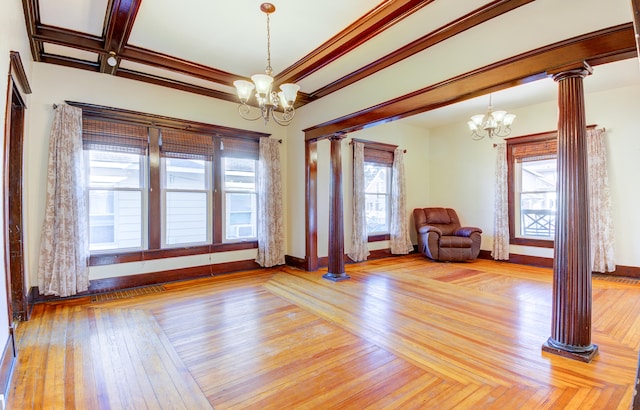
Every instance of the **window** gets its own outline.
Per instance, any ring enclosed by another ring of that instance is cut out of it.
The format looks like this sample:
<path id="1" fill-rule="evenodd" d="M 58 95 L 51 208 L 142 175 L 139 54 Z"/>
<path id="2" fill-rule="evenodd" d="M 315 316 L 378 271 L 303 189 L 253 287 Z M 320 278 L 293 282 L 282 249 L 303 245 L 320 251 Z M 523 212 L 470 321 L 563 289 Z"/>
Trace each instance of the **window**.
<path id="1" fill-rule="evenodd" d="M 146 130 L 142 127 L 131 127 L 123 124 L 113 123 L 103 126 L 95 121 L 85 121 L 83 141 L 88 185 L 89 233 L 90 251 L 137 250 L 145 246 L 144 226 L 146 197 L 145 175 L 146 163 Z"/>
<path id="2" fill-rule="evenodd" d="M 533 246 L 552 247 L 555 233 L 556 207 L 557 159 L 557 136 L 556 132 L 509 139 L 508 141 L 509 197 L 510 235 L 512 243 Z"/>
<path id="3" fill-rule="evenodd" d="M 394 155 L 395 145 L 374 142 L 356 139 L 353 140 L 364 144 L 364 173 L 365 195 L 365 209 L 368 237 L 369 242 L 389 239 L 391 203 L 391 184 L 392 170 Z"/>
<path id="4" fill-rule="evenodd" d="M 374 234 L 389 233 L 390 205 L 390 197 L 391 167 L 371 162 L 365 162 L 364 176 L 365 182 L 365 207 L 367 227 L 367 233 Z"/>
<path id="5" fill-rule="evenodd" d="M 225 157 L 223 160 L 223 179 L 225 218 L 225 241 L 231 241 L 253 239 L 257 238 L 257 210 L 256 171 L 257 161 L 249 158 L 237 158 Z"/>
<path id="6" fill-rule="evenodd" d="M 95 257 L 89 264 L 107 263 L 114 260 L 128 261 L 159 258 L 185 254 L 181 249 L 189 247 L 189 254 L 255 248 L 257 232 L 257 164 L 260 138 L 266 134 L 231 129 L 107 108 L 78 104 L 83 110 L 83 143 L 85 151 L 88 195 L 90 250 Z"/>

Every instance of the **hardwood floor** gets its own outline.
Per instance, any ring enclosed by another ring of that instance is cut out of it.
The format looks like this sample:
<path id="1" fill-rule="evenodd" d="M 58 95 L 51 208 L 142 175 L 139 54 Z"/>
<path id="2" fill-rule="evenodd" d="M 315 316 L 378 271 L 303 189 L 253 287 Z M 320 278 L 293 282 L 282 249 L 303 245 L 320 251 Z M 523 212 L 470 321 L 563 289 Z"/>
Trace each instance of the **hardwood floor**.
<path id="1" fill-rule="evenodd" d="M 8 409 L 129 409 L 332 408 L 539 409 L 628 409 L 632 403 L 640 338 L 640 284 L 593 279 L 593 342 L 599 345 L 599 355 L 589 364 L 543 353 L 540 348 L 550 334 L 552 274 L 551 270 L 483 260 L 458 264 L 433 263 L 416 254 L 346 266 L 352 280 L 336 283 L 320 278 L 324 271 L 308 272 L 287 268 L 248 272 L 164 285 L 165 292 L 95 303 L 88 298 L 36 305 L 31 321 L 18 325 L 17 334 L 19 357 L 8 399 Z"/>

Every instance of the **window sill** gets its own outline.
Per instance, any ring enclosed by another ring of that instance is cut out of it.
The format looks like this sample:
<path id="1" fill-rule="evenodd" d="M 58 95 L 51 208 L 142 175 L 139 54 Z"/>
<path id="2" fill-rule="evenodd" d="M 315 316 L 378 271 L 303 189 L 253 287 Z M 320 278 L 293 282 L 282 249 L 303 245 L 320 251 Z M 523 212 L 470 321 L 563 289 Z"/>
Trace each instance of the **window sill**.
<path id="1" fill-rule="evenodd" d="M 510 245 L 518 245 L 535 247 L 546 248 L 554 248 L 554 240 L 533 239 L 529 238 L 519 238 L 514 237 L 510 238 Z"/>
<path id="2" fill-rule="evenodd" d="M 376 235 L 369 235 L 368 238 L 368 242 L 378 242 L 388 240 L 390 239 L 390 234 L 380 234 Z"/>
<path id="3" fill-rule="evenodd" d="M 97 266 L 140 261 L 160 259 L 185 256 L 250 249 L 254 249 L 258 246 L 257 241 L 248 241 L 244 242 L 239 242 L 188 247 L 150 250 L 130 252 L 125 252 L 103 253 L 91 255 L 89 261 L 89 266 Z"/>

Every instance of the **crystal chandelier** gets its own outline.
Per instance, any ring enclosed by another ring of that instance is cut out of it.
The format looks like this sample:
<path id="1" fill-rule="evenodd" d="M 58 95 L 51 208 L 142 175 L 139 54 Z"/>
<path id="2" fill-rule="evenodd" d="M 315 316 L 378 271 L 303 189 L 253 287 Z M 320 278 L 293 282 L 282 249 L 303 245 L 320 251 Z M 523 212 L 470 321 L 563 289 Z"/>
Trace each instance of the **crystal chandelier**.
<path id="1" fill-rule="evenodd" d="M 511 132 L 511 126 L 516 117 L 514 114 L 509 114 L 505 111 L 493 111 L 493 108 L 491 104 L 491 93 L 489 96 L 489 105 L 486 114 L 480 114 L 472 116 L 468 122 L 468 125 L 471 131 L 472 140 L 480 140 L 486 137 L 493 138 L 494 136 L 501 137 L 507 137 Z"/>
<path id="2" fill-rule="evenodd" d="M 270 3 L 262 3 L 259 9 L 266 14 L 267 26 L 267 65 L 265 70 L 265 74 L 256 74 L 251 77 L 252 82 L 244 80 L 238 80 L 234 81 L 234 85 L 241 103 L 238 108 L 239 114 L 245 119 L 253 121 L 263 118 L 266 126 L 271 117 L 277 123 L 284 126 L 289 124 L 292 120 L 295 114 L 295 109 L 293 105 L 300 87 L 296 84 L 290 83 L 281 84 L 279 93 L 272 90 L 274 78 L 272 76 L 272 71 L 270 53 L 270 24 L 269 15 L 275 11 L 275 6 Z M 255 116 L 251 116 L 251 108 L 247 103 L 254 89 L 256 90 L 255 95 L 258 106 L 260 110 L 259 114 Z M 282 111 L 276 111 L 280 107 Z"/>

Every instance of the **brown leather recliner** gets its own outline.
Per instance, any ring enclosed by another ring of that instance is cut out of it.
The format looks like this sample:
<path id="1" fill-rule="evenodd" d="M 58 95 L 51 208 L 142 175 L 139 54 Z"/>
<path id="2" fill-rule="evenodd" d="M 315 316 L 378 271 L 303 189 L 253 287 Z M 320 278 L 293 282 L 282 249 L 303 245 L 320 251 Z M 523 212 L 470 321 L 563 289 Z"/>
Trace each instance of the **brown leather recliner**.
<path id="1" fill-rule="evenodd" d="M 461 227 L 456 211 L 450 208 L 415 208 L 413 212 L 415 226 L 418 238 L 418 250 L 428 258 L 439 261 L 462 261 L 475 259 L 479 255 L 482 229 L 474 227 Z"/>

